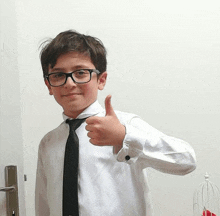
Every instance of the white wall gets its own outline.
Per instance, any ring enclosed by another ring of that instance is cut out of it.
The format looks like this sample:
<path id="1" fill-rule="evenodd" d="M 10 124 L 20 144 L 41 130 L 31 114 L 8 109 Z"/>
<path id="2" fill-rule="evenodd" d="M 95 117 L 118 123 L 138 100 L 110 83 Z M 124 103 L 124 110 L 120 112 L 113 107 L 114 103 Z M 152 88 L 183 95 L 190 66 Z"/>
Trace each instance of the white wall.
<path id="1" fill-rule="evenodd" d="M 24 174 L 23 147 L 21 113 L 21 104 L 18 62 L 17 55 L 18 57 L 17 28 L 16 9 L 15 4 L 15 0 L 8 1 L 0 1 L 0 187 L 5 187 L 5 167 L 8 166 L 13 165 L 17 166 L 17 177 L 19 201 L 20 215 L 25 216 L 24 184 Z M 6 193 L 0 191 L 0 216 L 6 216 L 7 211 L 6 206 Z"/>
<path id="2" fill-rule="evenodd" d="M 181 215 L 193 215 L 193 192 L 204 179 L 203 177 L 206 171 L 210 173 L 212 181 L 219 185 L 220 179 L 219 151 L 220 135 L 219 131 L 220 103 L 219 97 L 220 65 L 220 1 L 211 1 L 188 0 L 183 1 L 159 0 L 150 1 L 144 0 L 110 0 L 84 0 L 78 1 L 66 0 L 60 1 L 56 0 L 17 0 L 18 43 L 19 53 L 18 59 L 20 72 L 22 112 L 22 125 L 25 155 L 25 171 L 28 177 L 26 184 L 27 215 L 33 215 L 35 174 L 38 144 L 45 133 L 57 126 L 62 120 L 61 114 L 62 110 L 48 93 L 43 81 L 39 58 L 38 46 L 47 37 L 55 37 L 59 32 L 69 29 L 74 29 L 85 34 L 90 34 L 101 39 L 107 48 L 108 52 L 108 82 L 105 90 L 100 92 L 99 99 L 102 105 L 107 94 L 113 94 L 112 102 L 115 109 L 136 113 L 153 126 L 167 134 L 184 139 L 192 145 L 197 154 L 198 166 L 196 171 L 183 177 L 164 174 L 151 170 L 149 176 L 156 216 Z"/>

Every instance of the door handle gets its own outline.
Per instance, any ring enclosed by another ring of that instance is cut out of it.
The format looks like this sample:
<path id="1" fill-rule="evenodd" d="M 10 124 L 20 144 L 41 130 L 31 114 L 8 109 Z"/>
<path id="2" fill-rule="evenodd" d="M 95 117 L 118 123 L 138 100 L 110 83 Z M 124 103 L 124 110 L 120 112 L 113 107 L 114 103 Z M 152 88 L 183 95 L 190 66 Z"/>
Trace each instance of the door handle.
<path id="1" fill-rule="evenodd" d="M 19 211 L 18 198 L 18 194 L 17 175 L 17 167 L 15 166 L 6 166 L 5 169 L 5 187 L 0 187 L 0 192 L 6 192 L 6 202 L 7 216 L 19 216 Z"/>
<path id="2" fill-rule="evenodd" d="M 9 187 L 0 187 L 0 191 L 4 192 L 13 191 L 15 190 L 15 187 L 13 186 Z"/>

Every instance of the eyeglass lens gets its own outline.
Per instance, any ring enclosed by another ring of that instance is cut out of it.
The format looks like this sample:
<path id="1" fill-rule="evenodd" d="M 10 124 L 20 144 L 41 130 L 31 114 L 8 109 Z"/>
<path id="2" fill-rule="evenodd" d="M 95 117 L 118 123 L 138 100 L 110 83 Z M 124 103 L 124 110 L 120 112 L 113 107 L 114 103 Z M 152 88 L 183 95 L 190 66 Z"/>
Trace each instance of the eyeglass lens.
<path id="1" fill-rule="evenodd" d="M 65 73 L 59 72 L 61 73 L 55 73 L 51 74 L 48 76 L 50 84 L 53 86 L 60 86 L 64 84 L 65 84 L 66 81 L 68 77 L 69 77 L 73 78 L 74 82 L 79 83 L 84 83 L 89 82 L 91 78 L 91 74 L 90 71 L 86 70 L 78 70 L 80 71 L 75 71 L 71 73 Z"/>

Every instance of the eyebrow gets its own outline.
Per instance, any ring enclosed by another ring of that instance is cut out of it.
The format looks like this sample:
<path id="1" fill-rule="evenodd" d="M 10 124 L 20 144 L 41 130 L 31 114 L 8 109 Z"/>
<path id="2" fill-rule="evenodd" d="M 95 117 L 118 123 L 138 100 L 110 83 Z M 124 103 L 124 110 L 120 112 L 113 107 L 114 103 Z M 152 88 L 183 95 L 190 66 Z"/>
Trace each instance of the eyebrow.
<path id="1" fill-rule="evenodd" d="M 88 67 L 82 64 L 83 65 L 78 65 L 74 66 L 71 70 L 74 71 L 80 69 L 88 69 L 91 67 Z M 51 72 L 58 72 L 66 70 L 64 69 L 66 68 L 60 67 L 56 67 L 58 68 L 55 67 L 53 68 L 51 68 Z"/>
<path id="2" fill-rule="evenodd" d="M 64 68 L 51 68 L 51 72 L 59 72 L 64 70 Z"/>
<path id="3" fill-rule="evenodd" d="M 56 72 L 59 71 L 57 72 L 62 71 L 66 68 L 62 67 L 54 67 L 56 66 L 52 67 L 51 68 L 51 64 L 49 64 L 48 70 L 49 74 L 51 72 Z"/>

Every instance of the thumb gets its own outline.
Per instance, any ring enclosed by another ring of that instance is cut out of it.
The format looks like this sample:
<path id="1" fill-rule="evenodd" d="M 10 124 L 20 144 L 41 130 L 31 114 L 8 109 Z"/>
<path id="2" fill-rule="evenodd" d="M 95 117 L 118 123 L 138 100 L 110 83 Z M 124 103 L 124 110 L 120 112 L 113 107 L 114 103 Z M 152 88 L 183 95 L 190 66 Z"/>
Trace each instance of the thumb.
<path id="1" fill-rule="evenodd" d="M 115 113 L 111 104 L 111 97 L 113 96 L 109 95 L 108 95 L 105 100 L 105 104 L 106 116 L 113 115 L 115 115 Z"/>

